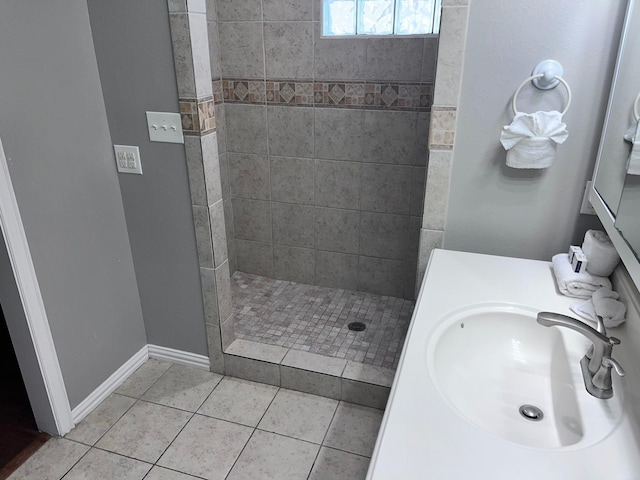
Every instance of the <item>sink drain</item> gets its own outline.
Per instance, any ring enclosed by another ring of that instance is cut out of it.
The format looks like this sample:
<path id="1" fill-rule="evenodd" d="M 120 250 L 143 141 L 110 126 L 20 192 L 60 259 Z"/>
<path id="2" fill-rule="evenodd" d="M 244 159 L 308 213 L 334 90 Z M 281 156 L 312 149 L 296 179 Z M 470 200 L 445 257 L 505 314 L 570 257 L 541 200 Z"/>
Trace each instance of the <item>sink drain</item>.
<path id="1" fill-rule="evenodd" d="M 348 329 L 352 331 L 363 331 L 366 329 L 366 325 L 364 323 L 360 322 L 353 322 L 348 324 Z"/>
<path id="2" fill-rule="evenodd" d="M 532 421 L 538 421 L 542 420 L 544 416 L 543 411 L 539 408 L 535 406 L 531 405 L 522 405 L 519 409 L 520 414 L 526 419 Z"/>

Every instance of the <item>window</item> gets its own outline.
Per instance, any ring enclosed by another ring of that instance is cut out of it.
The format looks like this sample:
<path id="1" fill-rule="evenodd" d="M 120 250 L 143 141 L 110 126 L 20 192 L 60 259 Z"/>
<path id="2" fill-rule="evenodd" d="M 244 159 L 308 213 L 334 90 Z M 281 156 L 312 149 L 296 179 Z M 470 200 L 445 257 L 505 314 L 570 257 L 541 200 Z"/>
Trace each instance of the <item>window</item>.
<path id="1" fill-rule="evenodd" d="M 330 36 L 375 35 L 414 35 L 435 34 L 439 32 L 441 0 L 323 0 L 323 35 Z"/>

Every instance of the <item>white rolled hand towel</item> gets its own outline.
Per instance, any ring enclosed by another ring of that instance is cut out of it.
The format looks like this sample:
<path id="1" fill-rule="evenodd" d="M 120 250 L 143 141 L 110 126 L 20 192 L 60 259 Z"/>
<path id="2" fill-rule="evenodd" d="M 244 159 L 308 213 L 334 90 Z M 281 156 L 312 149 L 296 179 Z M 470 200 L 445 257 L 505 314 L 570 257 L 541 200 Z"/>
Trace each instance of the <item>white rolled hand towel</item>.
<path id="1" fill-rule="evenodd" d="M 586 299 L 591 297 L 593 293 L 603 287 L 611 288 L 611 283 L 608 278 L 599 276 L 592 275 L 586 272 L 580 273 L 575 273 L 572 268 L 566 253 L 561 253 L 552 257 L 552 261 L 553 269 L 558 287 L 561 293 L 566 296 Z"/>
<path id="2" fill-rule="evenodd" d="M 610 328 L 617 327 L 625 321 L 626 307 L 622 302 L 618 301 L 619 293 L 604 287 L 594 292 L 592 298 L 583 302 L 571 305 L 570 309 L 582 317 L 596 322 L 596 316 L 602 317 L 605 327 Z"/>
<path id="3" fill-rule="evenodd" d="M 606 277 L 610 276 L 620 260 L 620 258 L 613 244 L 608 236 L 605 232 L 597 230 L 588 230 L 585 235 L 582 247 L 583 252 L 587 258 L 587 272 L 593 275 Z"/>

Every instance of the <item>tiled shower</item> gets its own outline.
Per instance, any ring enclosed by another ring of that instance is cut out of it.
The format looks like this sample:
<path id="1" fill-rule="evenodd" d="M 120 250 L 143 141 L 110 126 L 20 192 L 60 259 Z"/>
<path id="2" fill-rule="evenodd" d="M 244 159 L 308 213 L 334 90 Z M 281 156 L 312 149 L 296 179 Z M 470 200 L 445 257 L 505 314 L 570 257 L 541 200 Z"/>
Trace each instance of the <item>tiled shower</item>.
<path id="1" fill-rule="evenodd" d="M 415 294 L 416 269 L 428 156 L 428 133 L 437 51 L 437 37 L 349 38 L 321 38 L 321 0 L 218 0 L 207 4 L 207 22 L 224 217 L 234 305 L 235 336 L 332 355 L 345 354 L 345 347 L 328 348 L 325 344 L 336 340 L 328 334 L 296 344 L 301 335 L 283 341 L 281 336 L 301 331 L 280 317 L 279 327 L 271 328 L 272 337 L 256 335 L 249 315 L 272 316 L 278 310 L 301 308 L 301 283 L 318 287 L 307 291 L 307 304 L 344 300 L 352 313 L 354 304 L 377 305 L 364 320 L 396 322 L 402 310 L 405 329 Z M 246 290 L 248 285 L 264 285 L 264 278 L 271 280 L 270 292 L 279 292 L 278 303 L 265 306 L 264 296 L 252 295 L 259 300 L 252 304 Z M 359 316 L 332 313 L 344 323 Z M 316 312 L 315 322 L 331 320 L 322 316 Z"/>

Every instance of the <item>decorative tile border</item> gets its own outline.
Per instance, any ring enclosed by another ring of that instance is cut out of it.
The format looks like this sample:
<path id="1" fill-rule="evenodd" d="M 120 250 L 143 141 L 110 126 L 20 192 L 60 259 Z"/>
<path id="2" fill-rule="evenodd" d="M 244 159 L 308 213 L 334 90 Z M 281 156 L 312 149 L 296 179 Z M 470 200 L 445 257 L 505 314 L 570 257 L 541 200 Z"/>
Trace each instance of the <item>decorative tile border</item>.
<path id="1" fill-rule="evenodd" d="M 431 121 L 429 133 L 429 146 L 430 150 L 452 150 L 454 145 L 457 113 L 457 107 L 443 106 L 433 106 L 431 114 Z"/>
<path id="2" fill-rule="evenodd" d="M 213 81 L 214 103 L 272 104 L 280 105 L 358 108 L 411 111 L 430 111 L 433 100 L 433 83 L 375 83 L 353 82 L 309 82 L 290 80 L 272 80 L 224 79 Z"/>
<path id="3" fill-rule="evenodd" d="M 214 97 L 209 97 L 197 100 L 191 99 L 179 99 L 179 105 L 183 132 L 188 135 L 204 135 L 216 131 L 216 122 L 214 112 Z"/>

